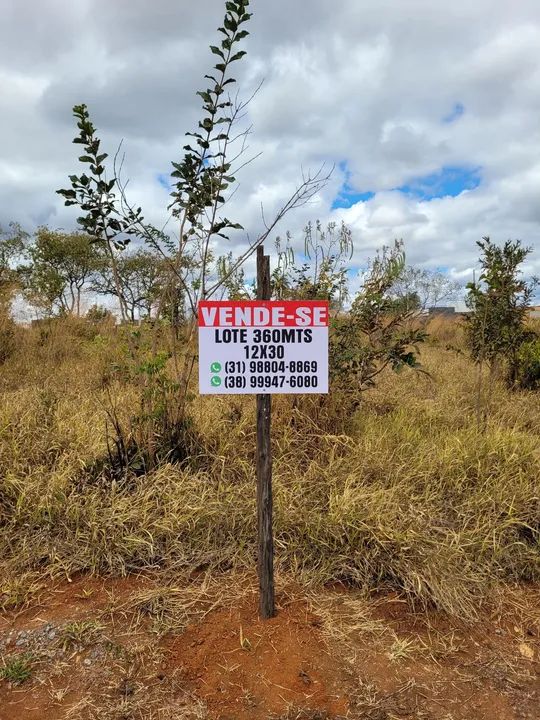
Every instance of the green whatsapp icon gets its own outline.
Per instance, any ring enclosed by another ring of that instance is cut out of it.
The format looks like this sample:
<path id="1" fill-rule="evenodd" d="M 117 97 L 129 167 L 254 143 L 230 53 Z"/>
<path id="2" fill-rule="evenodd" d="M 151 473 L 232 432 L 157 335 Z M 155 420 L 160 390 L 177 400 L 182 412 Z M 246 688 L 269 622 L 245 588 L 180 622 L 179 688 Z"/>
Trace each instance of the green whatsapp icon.
<path id="1" fill-rule="evenodd" d="M 220 377 L 218 376 L 213 376 L 211 379 L 211 386 L 213 387 L 217 387 L 221 386 L 222 381 Z"/>
<path id="2" fill-rule="evenodd" d="M 210 371 L 213 373 L 217 373 L 221 372 L 222 368 L 221 364 L 218 362 L 212 362 L 210 366 Z"/>

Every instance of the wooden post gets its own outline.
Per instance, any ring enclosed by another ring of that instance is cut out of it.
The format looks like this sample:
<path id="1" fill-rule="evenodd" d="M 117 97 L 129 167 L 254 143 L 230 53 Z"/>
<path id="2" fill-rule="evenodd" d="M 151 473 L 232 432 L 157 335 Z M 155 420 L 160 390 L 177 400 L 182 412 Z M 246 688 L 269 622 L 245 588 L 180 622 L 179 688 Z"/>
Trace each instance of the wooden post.
<path id="1" fill-rule="evenodd" d="M 275 616 L 273 550 L 273 535 L 272 520 L 273 510 L 272 487 L 271 417 L 271 394 L 257 394 L 257 498 L 258 520 L 258 559 L 257 563 L 259 583 L 259 614 L 262 619 L 267 619 Z M 271 293 L 270 270 L 270 257 L 264 255 L 264 248 L 260 245 L 257 249 L 257 300 L 270 300 Z"/>

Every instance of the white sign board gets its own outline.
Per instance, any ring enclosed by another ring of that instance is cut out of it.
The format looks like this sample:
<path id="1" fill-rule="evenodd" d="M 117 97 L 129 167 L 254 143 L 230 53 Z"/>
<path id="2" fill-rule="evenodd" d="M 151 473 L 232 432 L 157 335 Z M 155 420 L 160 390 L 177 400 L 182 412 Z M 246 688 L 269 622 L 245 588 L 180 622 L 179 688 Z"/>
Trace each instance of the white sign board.
<path id="1" fill-rule="evenodd" d="M 201 301 L 198 310 L 199 332 L 199 390 L 201 394 L 308 393 L 328 393 L 328 328 L 329 310 L 327 301 L 258 301 Z"/>

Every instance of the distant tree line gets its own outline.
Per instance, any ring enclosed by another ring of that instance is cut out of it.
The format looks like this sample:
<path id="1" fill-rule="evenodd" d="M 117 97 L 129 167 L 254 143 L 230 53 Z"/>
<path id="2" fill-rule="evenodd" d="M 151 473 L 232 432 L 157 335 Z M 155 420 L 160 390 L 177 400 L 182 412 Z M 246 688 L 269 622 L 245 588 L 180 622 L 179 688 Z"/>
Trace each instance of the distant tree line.
<path id="1" fill-rule="evenodd" d="M 168 258 L 151 248 L 126 246 L 116 251 L 114 267 L 109 253 L 90 235 L 81 231 L 65 232 L 40 226 L 32 237 L 13 222 L 7 230 L 0 230 L 0 288 L 21 293 L 27 302 L 45 316 L 66 315 L 82 316 L 88 309 L 89 299 L 102 297 L 106 307 L 112 299 L 116 307 L 124 305 L 125 319 L 131 322 L 159 319 L 182 325 L 190 309 L 181 284 L 171 282 Z M 292 239 L 289 232 L 284 243 L 279 237 L 276 241 L 277 264 L 272 276 L 272 290 L 274 299 L 326 299 L 331 301 L 334 312 L 344 311 L 350 297 L 349 285 L 351 278 L 349 265 L 353 250 L 352 233 L 346 225 L 332 222 L 325 227 L 318 221 L 305 226 L 303 233 L 303 251 L 298 258 L 292 248 Z M 442 273 L 404 265 L 386 290 L 388 302 L 406 312 L 414 312 L 456 297 L 461 286 Z M 217 258 L 216 276 L 225 278 L 219 296 L 235 299 L 247 299 L 255 296 L 254 286 L 247 284 L 243 267 L 231 270 L 232 258 L 231 254 Z"/>
<path id="2" fill-rule="evenodd" d="M 88 234 L 79 231 L 67 232 L 40 227 L 32 238 L 17 225 L 11 224 L 9 230 L 0 231 L 0 286 L 11 293 L 19 292 L 30 305 L 46 316 L 71 314 L 77 316 L 83 315 L 87 309 L 89 296 L 118 299 L 118 290 L 113 280 L 110 259 Z M 127 319 L 133 322 L 144 319 L 151 319 L 165 278 L 164 260 L 156 253 L 146 248 L 125 249 L 116 260 L 122 295 L 127 311 Z"/>

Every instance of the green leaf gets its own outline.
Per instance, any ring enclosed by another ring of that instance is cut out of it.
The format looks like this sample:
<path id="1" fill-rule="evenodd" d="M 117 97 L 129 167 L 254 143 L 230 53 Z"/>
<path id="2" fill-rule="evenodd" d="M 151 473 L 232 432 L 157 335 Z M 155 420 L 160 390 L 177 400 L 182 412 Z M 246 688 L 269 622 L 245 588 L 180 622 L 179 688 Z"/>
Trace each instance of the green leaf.
<path id="1" fill-rule="evenodd" d="M 205 102 L 211 104 L 212 102 L 212 98 L 209 91 L 197 91 L 197 93 L 196 94 L 200 96 Z"/>
<path id="2" fill-rule="evenodd" d="M 223 52 L 219 47 L 215 46 L 210 46 L 210 48 L 211 52 L 223 58 L 224 59 L 225 57 Z"/>
<path id="3" fill-rule="evenodd" d="M 226 16 L 224 20 L 224 25 L 226 29 L 234 33 L 236 32 L 238 28 L 238 24 L 237 23 L 232 17 L 228 16 Z"/>

